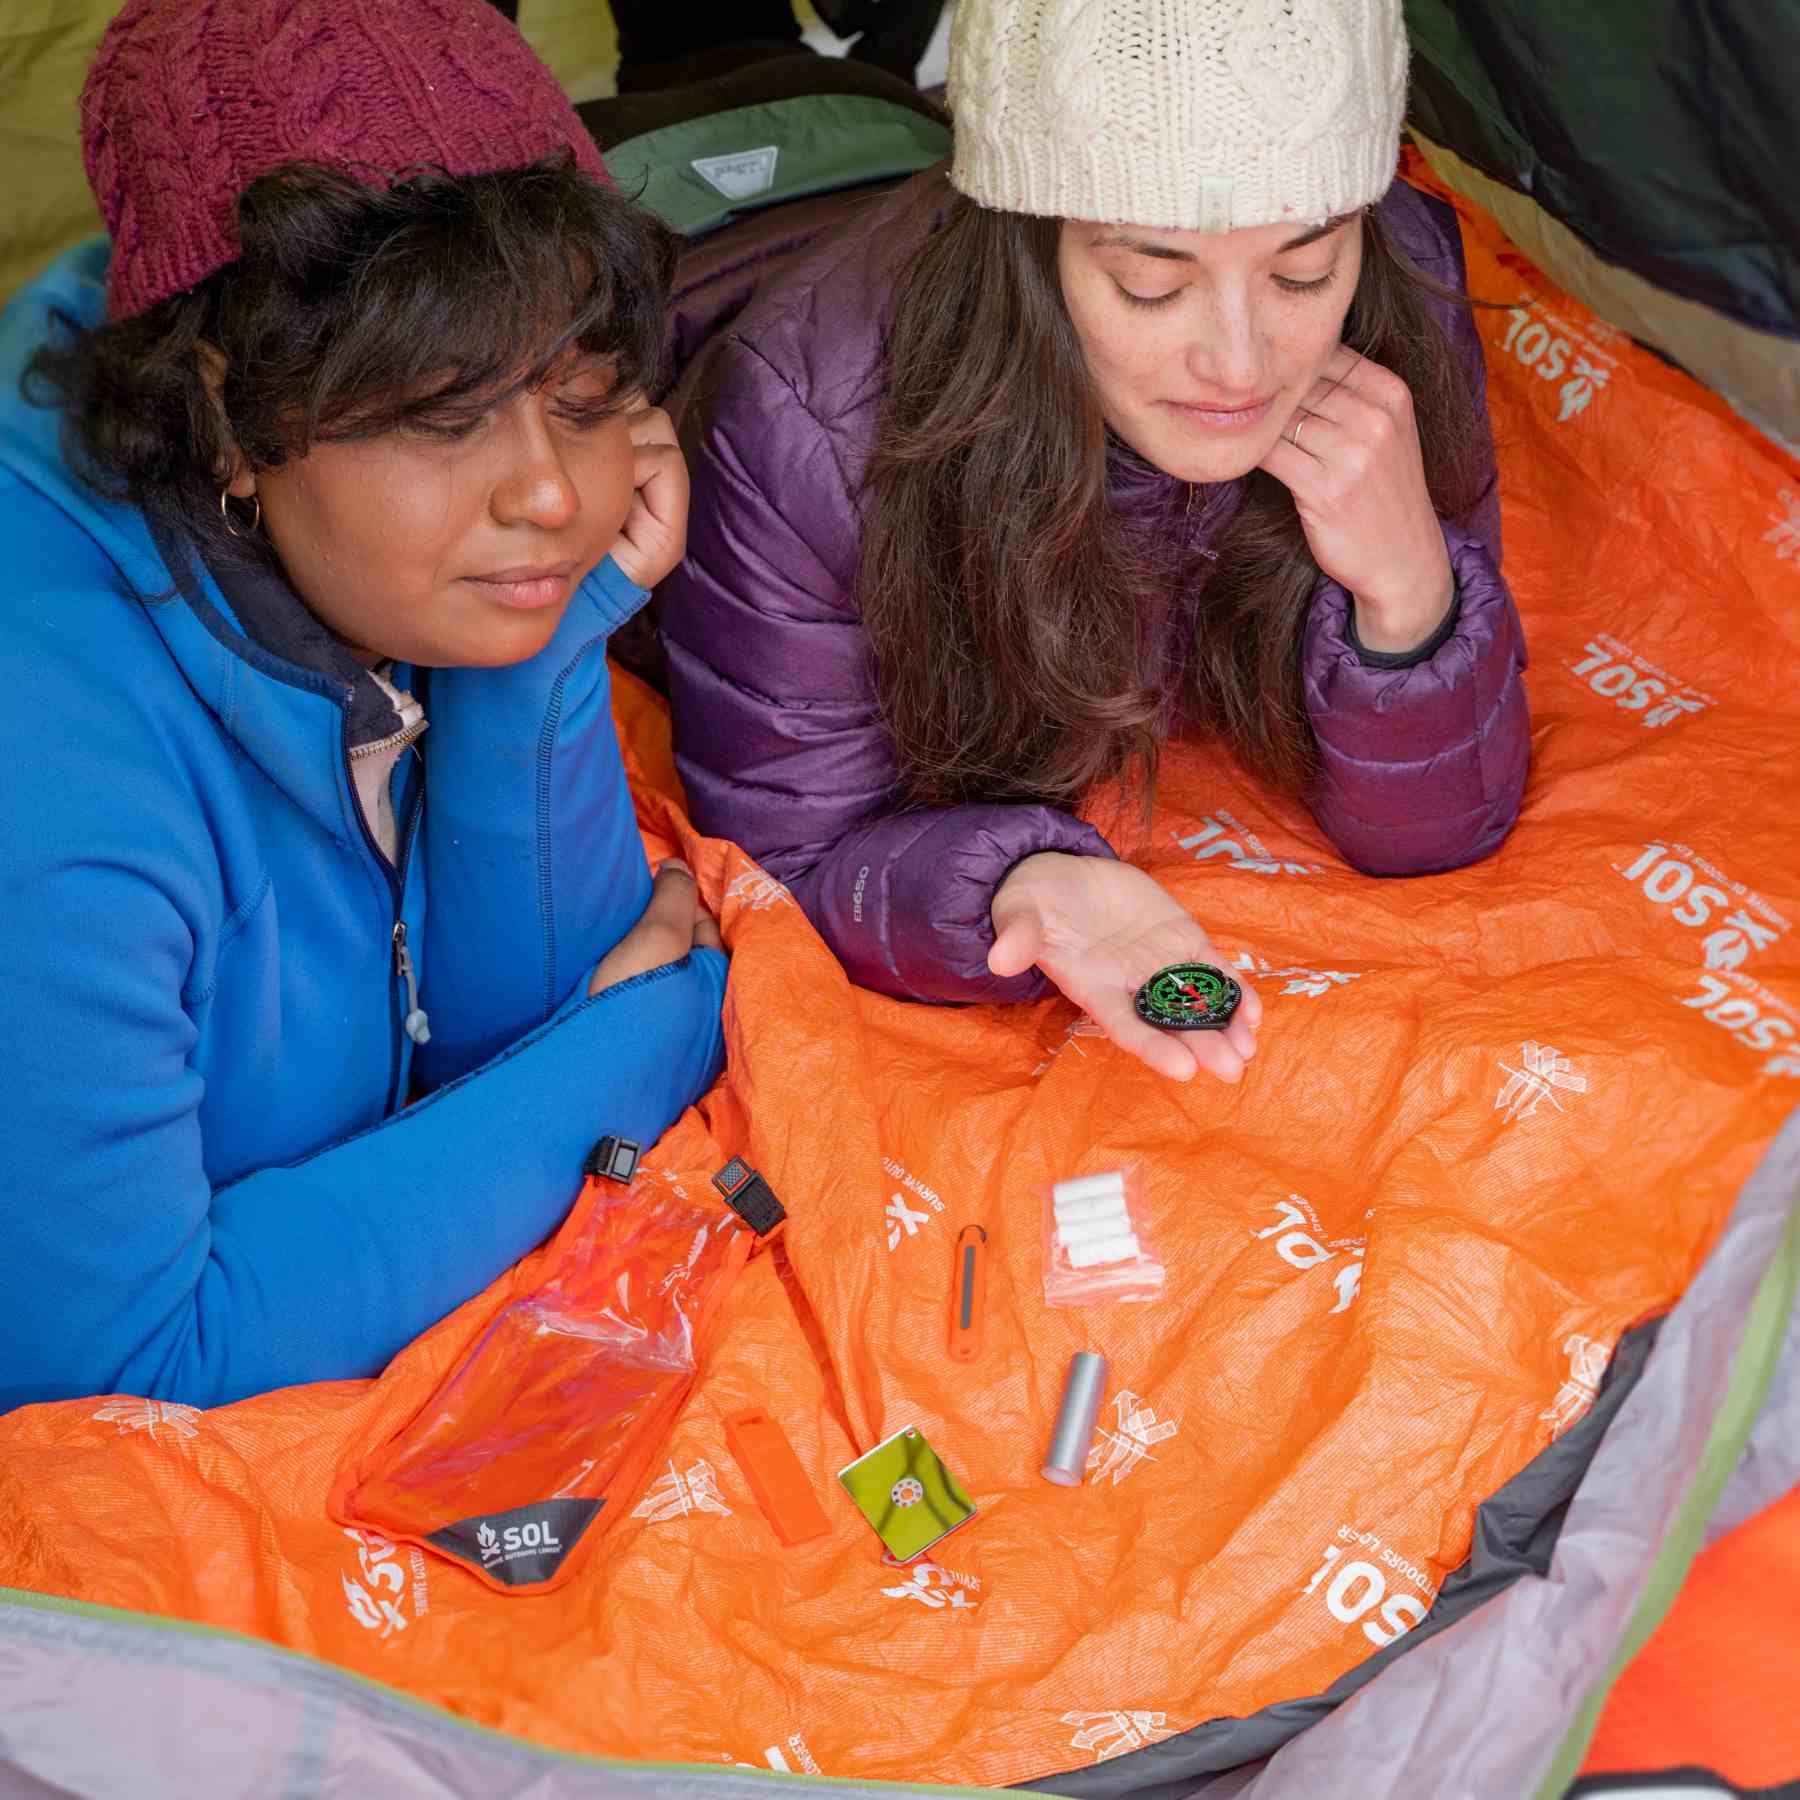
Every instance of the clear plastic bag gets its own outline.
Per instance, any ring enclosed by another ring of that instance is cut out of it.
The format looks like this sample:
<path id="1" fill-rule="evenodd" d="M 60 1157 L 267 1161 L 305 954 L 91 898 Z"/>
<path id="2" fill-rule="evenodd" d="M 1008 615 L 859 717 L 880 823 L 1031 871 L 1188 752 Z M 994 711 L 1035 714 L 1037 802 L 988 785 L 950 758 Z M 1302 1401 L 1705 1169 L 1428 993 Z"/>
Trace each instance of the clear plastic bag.
<path id="1" fill-rule="evenodd" d="M 1133 1164 L 1115 1170 L 1060 1180 L 1042 1191 L 1043 1292 L 1047 1305 L 1073 1307 L 1117 1301 L 1147 1301 L 1159 1296 L 1166 1274 L 1147 1233 L 1147 1214 L 1139 1172 Z"/>
<path id="2" fill-rule="evenodd" d="M 642 1173 L 629 1190 L 590 1177 L 558 1241 L 548 1278 L 503 1308 L 410 1422 L 349 1462 L 334 1488 L 331 1511 L 341 1521 L 444 1554 L 499 1591 L 540 1591 L 566 1581 L 578 1565 L 577 1541 L 588 1549 L 624 1511 L 693 1385 L 706 1329 L 753 1247 L 754 1233 L 706 1187 L 698 1201 L 671 1178 Z"/>

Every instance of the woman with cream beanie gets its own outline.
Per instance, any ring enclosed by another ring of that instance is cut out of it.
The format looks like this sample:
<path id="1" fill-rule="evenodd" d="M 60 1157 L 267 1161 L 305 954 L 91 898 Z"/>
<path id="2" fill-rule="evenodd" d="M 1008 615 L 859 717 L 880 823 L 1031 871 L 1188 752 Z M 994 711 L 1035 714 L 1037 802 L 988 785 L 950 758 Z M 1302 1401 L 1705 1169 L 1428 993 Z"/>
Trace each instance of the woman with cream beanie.
<path id="1" fill-rule="evenodd" d="M 858 983 L 926 1002 L 1033 1000 L 1054 984 L 1124 1047 L 1171 1077 L 1242 1078 L 1262 1012 L 1251 992 L 1227 1032 L 1175 1038 L 1134 1015 L 1133 990 L 1160 966 L 1215 957 L 1203 923 L 1128 860 L 1134 814 L 1108 797 L 1148 792 L 1160 744 L 1175 735 L 1217 739 L 1269 785 L 1301 795 L 1348 862 L 1375 875 L 1427 874 L 1490 854 L 1515 822 L 1530 753 L 1520 623 L 1504 581 L 1481 352 L 1461 294 L 1462 254 L 1450 210 L 1394 180 L 1408 60 L 1399 0 L 960 0 L 952 43 L 953 161 L 869 204 L 852 227 L 755 295 L 685 376 L 675 402 L 694 482 L 687 557 L 661 588 L 679 763 L 701 828 L 740 841 L 789 887 Z M 1122 821 L 1108 841 L 1082 813 Z"/>

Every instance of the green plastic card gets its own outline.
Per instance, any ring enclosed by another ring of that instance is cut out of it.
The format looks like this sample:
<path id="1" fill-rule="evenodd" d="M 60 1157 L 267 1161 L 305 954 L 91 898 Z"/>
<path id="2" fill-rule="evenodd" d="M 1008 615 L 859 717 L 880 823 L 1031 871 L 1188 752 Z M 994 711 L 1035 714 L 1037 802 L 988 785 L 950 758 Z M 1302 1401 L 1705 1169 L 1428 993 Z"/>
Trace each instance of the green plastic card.
<path id="1" fill-rule="evenodd" d="M 897 1562 L 911 1561 L 975 1514 L 974 1503 L 916 1428 L 906 1426 L 840 1471 L 838 1480 Z"/>

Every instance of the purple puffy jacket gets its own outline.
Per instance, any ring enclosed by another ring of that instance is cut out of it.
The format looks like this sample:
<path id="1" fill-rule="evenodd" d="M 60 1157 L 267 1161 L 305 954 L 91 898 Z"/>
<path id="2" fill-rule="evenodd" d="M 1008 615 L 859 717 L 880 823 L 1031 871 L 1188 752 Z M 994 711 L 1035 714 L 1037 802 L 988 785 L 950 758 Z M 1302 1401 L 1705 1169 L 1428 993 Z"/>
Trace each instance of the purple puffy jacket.
<path id="1" fill-rule="evenodd" d="M 987 970 L 993 891 L 1015 863 L 1039 850 L 1112 855 L 1100 833 L 1071 815 L 1028 803 L 903 809 L 890 739 L 878 712 L 871 652 L 854 597 L 858 562 L 858 492 L 879 412 L 883 326 L 896 273 L 936 216 L 937 170 L 840 213 L 806 255 L 755 281 L 758 257 L 724 244 L 723 278 L 741 309 L 705 343 L 677 313 L 685 371 L 669 403 L 679 421 L 694 483 L 686 560 L 660 588 L 677 762 L 698 827 L 739 843 L 787 885 L 856 983 L 907 999 L 968 1002 L 1035 999 L 1045 987 L 1037 972 L 1002 981 Z M 1374 657 L 1354 643 L 1348 592 L 1322 576 L 1311 606 L 1304 653 L 1304 691 L 1324 765 L 1308 804 L 1348 861 L 1371 874 L 1417 874 L 1457 867 L 1493 851 L 1515 823 L 1530 755 L 1521 625 L 1500 571 L 1499 513 L 1491 448 L 1489 482 L 1471 516 L 1444 526 L 1460 597 L 1451 630 L 1416 660 Z M 1379 204 L 1399 247 L 1438 281 L 1460 289 L 1465 271 L 1453 212 L 1399 182 Z M 1174 479 L 1117 455 L 1108 486 L 1119 507 L 1165 507 Z M 1485 375 L 1479 339 L 1465 310 L 1443 304 L 1438 313 L 1484 395 Z M 1214 527 L 1234 509 L 1222 493 L 1205 510 Z"/>

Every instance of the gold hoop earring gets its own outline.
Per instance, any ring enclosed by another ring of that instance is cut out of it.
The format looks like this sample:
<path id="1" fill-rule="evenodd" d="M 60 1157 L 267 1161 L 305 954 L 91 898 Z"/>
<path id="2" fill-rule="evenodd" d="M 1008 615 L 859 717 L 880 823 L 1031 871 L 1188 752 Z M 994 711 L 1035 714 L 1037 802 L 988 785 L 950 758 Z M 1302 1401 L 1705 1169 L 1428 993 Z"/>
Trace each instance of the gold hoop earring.
<path id="1" fill-rule="evenodd" d="M 252 494 L 254 512 L 247 529 L 240 530 L 234 522 L 229 510 L 230 488 L 221 488 L 219 496 L 220 511 L 226 529 L 231 536 L 243 538 L 255 536 L 260 529 L 261 519 L 260 497 Z"/>

